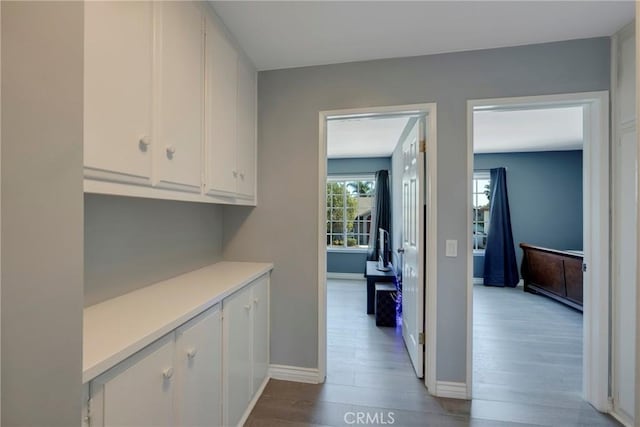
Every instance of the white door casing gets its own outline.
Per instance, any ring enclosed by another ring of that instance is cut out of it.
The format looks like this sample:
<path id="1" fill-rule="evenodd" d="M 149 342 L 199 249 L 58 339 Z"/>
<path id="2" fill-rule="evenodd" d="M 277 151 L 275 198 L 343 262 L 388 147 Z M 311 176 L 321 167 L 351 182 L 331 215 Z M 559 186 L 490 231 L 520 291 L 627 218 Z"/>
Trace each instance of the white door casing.
<path id="1" fill-rule="evenodd" d="M 424 182 L 424 158 L 419 147 L 424 140 L 424 120 L 420 118 L 402 142 L 403 164 L 402 189 L 402 221 L 403 225 L 402 244 L 404 251 L 402 270 L 402 331 L 404 340 L 416 374 L 420 378 L 424 376 L 424 248 L 423 240 L 424 204 L 422 186 Z"/>

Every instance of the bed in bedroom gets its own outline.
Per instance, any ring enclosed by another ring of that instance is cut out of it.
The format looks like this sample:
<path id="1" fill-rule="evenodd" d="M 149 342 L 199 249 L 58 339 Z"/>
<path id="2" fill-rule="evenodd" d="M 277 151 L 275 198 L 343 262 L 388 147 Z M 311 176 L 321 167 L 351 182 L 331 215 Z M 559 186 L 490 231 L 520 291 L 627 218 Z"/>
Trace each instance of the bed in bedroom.
<path id="1" fill-rule="evenodd" d="M 524 291 L 544 295 L 567 305 L 580 311 L 583 311 L 583 253 L 578 251 L 565 251 L 545 248 L 523 243 L 519 244 L 523 251 L 523 257 L 521 271 L 524 283 Z"/>

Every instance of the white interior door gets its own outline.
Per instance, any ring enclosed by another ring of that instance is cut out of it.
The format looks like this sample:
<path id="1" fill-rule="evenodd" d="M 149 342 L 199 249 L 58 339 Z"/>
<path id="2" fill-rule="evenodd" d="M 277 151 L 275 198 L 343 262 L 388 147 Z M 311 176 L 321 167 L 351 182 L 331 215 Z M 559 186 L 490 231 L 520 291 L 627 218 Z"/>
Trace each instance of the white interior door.
<path id="1" fill-rule="evenodd" d="M 423 118 L 415 122 L 414 126 L 402 142 L 403 160 L 402 189 L 402 207 L 403 223 L 402 244 L 404 251 L 402 271 L 403 282 L 402 297 L 402 330 L 405 343 L 417 376 L 424 377 L 424 288 L 424 210 L 424 193 L 421 189 L 421 185 L 424 181 L 424 156 L 420 151 L 420 141 L 424 141 L 425 129 Z"/>

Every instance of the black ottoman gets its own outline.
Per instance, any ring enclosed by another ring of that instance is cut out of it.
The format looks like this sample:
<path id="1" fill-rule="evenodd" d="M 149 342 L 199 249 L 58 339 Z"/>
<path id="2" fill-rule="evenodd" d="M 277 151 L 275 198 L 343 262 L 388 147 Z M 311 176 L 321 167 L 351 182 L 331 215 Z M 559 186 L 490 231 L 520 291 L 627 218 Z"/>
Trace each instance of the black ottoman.
<path id="1" fill-rule="evenodd" d="M 387 283 L 375 283 L 375 314 L 376 326 L 385 326 L 396 327 L 396 302 L 395 300 L 397 291 L 395 285 Z"/>

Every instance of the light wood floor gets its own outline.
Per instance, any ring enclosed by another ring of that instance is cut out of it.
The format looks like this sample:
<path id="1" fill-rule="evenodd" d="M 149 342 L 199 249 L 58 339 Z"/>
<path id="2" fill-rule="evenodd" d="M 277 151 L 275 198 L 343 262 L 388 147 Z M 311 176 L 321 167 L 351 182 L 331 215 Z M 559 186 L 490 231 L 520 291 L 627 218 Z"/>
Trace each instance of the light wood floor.
<path id="1" fill-rule="evenodd" d="M 542 302 L 537 315 L 570 319 L 566 331 L 567 343 L 559 336 L 550 341 L 540 336 L 532 341 L 524 338 L 520 329 L 499 314 L 501 308 L 513 313 L 523 312 L 512 305 L 522 299 L 509 294 L 501 295 L 493 289 L 475 289 L 477 333 L 473 336 L 477 354 L 473 402 L 435 398 L 429 394 L 421 380 L 415 377 L 401 337 L 400 328 L 376 328 L 374 317 L 366 315 L 366 282 L 330 280 L 328 284 L 327 342 L 328 346 L 327 383 L 317 385 L 271 380 L 250 416 L 245 426 L 338 426 L 367 424 L 406 426 L 512 426 L 522 427 L 527 425 L 564 426 L 617 425 L 610 417 L 602 415 L 580 400 L 575 389 L 576 381 L 538 374 L 541 367 L 561 361 L 564 348 L 570 355 L 578 345 L 570 336 L 576 332 L 576 313 L 562 314 L 568 309 Z M 565 355 L 574 375 L 580 361 Z M 539 355 L 540 360 L 522 359 L 523 352 Z M 545 386 L 549 382 L 554 398 L 545 397 Z M 522 350 L 512 350 L 508 343 L 523 344 Z M 522 371 L 531 373 L 529 381 L 523 379 Z M 543 347 L 550 345 L 548 350 L 535 349 L 536 342 Z M 501 319 L 497 328 L 490 327 L 496 319 Z M 508 338 L 511 331 L 517 339 Z M 496 357 L 490 356 L 496 348 Z"/>

